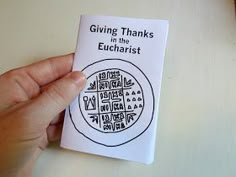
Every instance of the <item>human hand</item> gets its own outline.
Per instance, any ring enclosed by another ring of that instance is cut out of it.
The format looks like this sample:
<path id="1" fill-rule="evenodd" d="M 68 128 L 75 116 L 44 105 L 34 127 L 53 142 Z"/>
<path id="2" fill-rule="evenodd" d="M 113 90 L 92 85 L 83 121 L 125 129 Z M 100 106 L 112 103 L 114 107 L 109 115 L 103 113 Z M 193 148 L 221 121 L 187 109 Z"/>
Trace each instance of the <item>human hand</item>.
<path id="1" fill-rule="evenodd" d="M 47 59 L 31 65 L 9 71 L 0 76 L 0 176 L 9 177 L 26 177 L 31 175 L 32 168 L 37 158 L 50 141 L 54 141 L 60 139 L 63 120 L 63 110 L 68 106 L 84 87 L 86 80 L 84 75 L 80 72 L 71 72 L 71 70 L 73 59 L 73 54 Z"/>

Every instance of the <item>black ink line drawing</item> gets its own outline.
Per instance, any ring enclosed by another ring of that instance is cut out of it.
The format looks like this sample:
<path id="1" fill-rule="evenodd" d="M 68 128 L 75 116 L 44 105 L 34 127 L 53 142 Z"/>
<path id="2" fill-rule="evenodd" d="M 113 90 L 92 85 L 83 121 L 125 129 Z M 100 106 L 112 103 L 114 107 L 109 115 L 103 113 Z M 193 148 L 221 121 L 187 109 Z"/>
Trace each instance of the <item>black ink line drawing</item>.
<path id="1" fill-rule="evenodd" d="M 134 76 L 127 72 L 123 70 L 116 68 L 111 68 L 99 71 L 98 71 L 88 77 L 88 82 L 94 83 L 94 78 L 97 85 L 95 86 L 97 90 L 86 92 L 87 90 L 85 88 L 85 92 L 83 95 L 83 100 L 86 98 L 87 101 L 84 102 L 84 107 L 79 103 L 81 112 L 84 119 L 90 127 L 99 131 L 103 133 L 117 133 L 131 127 L 131 126 L 137 122 L 142 113 L 144 106 L 144 100 L 139 101 L 142 106 L 138 107 L 135 103 L 137 102 L 135 97 L 136 93 L 132 88 L 135 84 L 138 90 L 141 94 L 142 92 L 141 97 L 143 97 L 143 92 L 142 88 L 140 84 Z M 126 108 L 126 101 L 127 97 L 124 93 L 124 88 L 126 92 L 132 93 L 132 102 Z M 97 111 L 93 115 L 97 115 L 98 121 L 91 121 L 88 115 L 92 109 Z M 132 117 L 133 122 L 127 121 L 128 117 L 127 112 L 127 108 L 129 111 L 131 110 L 136 112 L 135 116 Z M 130 77 L 128 82 L 129 84 L 125 83 L 128 77 Z M 96 98 L 97 100 L 97 107 L 95 103 Z M 89 102 L 93 107 L 89 106 Z M 94 100 L 93 105 L 91 100 Z M 135 109 L 140 108 L 139 111 Z M 123 77 L 124 74 L 127 77 Z M 97 124 L 99 123 L 99 126 L 95 125 Z M 102 81 L 98 79 L 102 79 Z M 125 86 L 129 86 L 125 88 Z M 95 99 L 95 95 L 97 96 Z M 116 119 L 115 121 L 114 116 Z"/>
<path id="2" fill-rule="evenodd" d="M 140 84 L 136 78 L 130 73 L 119 68 L 115 68 L 110 68 L 97 71 L 91 74 L 87 77 L 89 85 L 82 94 L 78 97 L 79 107 L 81 113 L 84 119 L 89 126 L 99 132 L 107 134 L 114 133 L 119 133 L 126 130 L 131 128 L 139 119 L 142 113 L 145 108 L 145 100 L 143 90 Z M 128 61 L 120 59 L 105 59 L 93 63 L 84 68 L 82 71 L 86 70 L 89 67 L 98 63 L 106 61 L 121 61 L 129 64 L 137 68 L 142 74 L 147 81 L 149 85 L 152 98 L 148 98 L 152 100 L 152 110 L 151 114 L 150 121 L 143 131 L 137 135 L 134 135 L 134 137 L 124 142 L 117 144 L 111 145 L 108 143 L 103 143 L 99 142 L 93 138 L 93 139 L 79 130 L 74 123 L 70 108 L 69 109 L 69 113 L 70 117 L 75 129 L 85 137 L 95 143 L 108 147 L 114 147 L 122 145 L 131 141 L 138 137 L 146 131 L 152 123 L 155 106 L 155 102 L 154 93 L 152 86 L 149 80 L 145 74 L 136 66 L 132 63 Z"/>
<path id="3" fill-rule="evenodd" d="M 96 110 L 96 99 L 94 95 L 93 94 L 92 98 L 88 98 L 88 96 L 84 96 L 83 99 L 85 107 L 85 110 L 89 111 L 90 110 Z"/>

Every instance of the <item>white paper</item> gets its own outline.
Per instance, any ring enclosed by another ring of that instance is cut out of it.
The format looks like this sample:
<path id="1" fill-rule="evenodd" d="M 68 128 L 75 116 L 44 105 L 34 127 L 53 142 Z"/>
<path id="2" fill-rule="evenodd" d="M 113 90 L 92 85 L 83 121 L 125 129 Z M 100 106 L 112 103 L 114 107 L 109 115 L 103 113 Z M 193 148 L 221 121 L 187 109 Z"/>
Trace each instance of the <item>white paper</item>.
<path id="1" fill-rule="evenodd" d="M 87 78 L 87 84 L 85 88 L 69 107 L 66 112 L 61 143 L 62 147 L 78 151 L 139 162 L 149 164 L 153 162 L 154 158 L 156 132 L 160 92 L 165 50 L 168 30 L 168 21 L 161 20 L 134 19 L 121 17 L 89 16 L 81 16 L 78 40 L 74 62 L 73 70 L 83 71 Z"/>

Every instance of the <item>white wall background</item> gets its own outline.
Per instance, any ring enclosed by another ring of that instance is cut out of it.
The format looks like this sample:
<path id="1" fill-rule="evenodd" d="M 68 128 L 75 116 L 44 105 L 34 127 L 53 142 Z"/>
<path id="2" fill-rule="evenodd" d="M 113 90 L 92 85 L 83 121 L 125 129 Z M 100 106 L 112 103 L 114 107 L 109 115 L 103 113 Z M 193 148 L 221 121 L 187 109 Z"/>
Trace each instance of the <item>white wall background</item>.
<path id="1" fill-rule="evenodd" d="M 19 1 L 9 0 L 0 0 L 0 73 L 15 67 L 31 63 L 47 57 L 73 52 L 75 47 L 80 14 L 112 15 L 149 18 L 168 19 L 170 23 L 170 29 L 166 54 L 162 87 L 155 162 L 148 166 L 126 161 L 117 160 L 59 149 L 58 144 L 49 147 L 39 159 L 35 168 L 33 177 L 236 177 L 236 171 L 236 47 L 236 21 L 234 0 L 118 0 L 23 0 Z"/>

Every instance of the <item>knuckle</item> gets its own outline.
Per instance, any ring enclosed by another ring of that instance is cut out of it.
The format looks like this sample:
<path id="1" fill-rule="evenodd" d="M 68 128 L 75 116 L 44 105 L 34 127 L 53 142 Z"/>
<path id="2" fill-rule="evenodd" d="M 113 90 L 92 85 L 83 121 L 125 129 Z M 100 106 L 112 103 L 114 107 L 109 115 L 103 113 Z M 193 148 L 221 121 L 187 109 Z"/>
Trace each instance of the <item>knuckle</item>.
<path id="1" fill-rule="evenodd" d="M 60 85 L 54 84 L 56 85 L 52 85 L 48 90 L 49 91 L 46 91 L 48 97 L 50 97 L 50 98 L 54 103 L 60 107 L 64 107 L 67 106 L 67 102 L 68 103 L 70 99 L 69 97 L 70 93 L 67 93 L 67 89 L 64 88 L 59 86 Z"/>
<path id="2" fill-rule="evenodd" d="M 65 101 L 65 97 L 61 92 L 61 91 L 58 87 L 53 85 L 54 86 L 50 87 L 51 88 L 47 90 L 49 91 L 46 91 L 47 96 L 55 103 L 57 104 L 55 105 L 62 106 Z"/>
<path id="3" fill-rule="evenodd" d="M 22 75 L 23 73 L 21 68 L 16 68 L 18 69 L 13 69 L 3 74 L 4 77 L 5 75 L 6 79 L 12 79 L 10 80 L 15 79 Z"/>
<path id="4" fill-rule="evenodd" d="M 48 65 L 51 71 L 52 71 L 51 74 L 53 74 L 53 78 L 57 78 L 61 75 L 60 74 L 56 68 L 55 69 L 54 58 L 49 58 L 48 60 L 47 58 Z"/>

